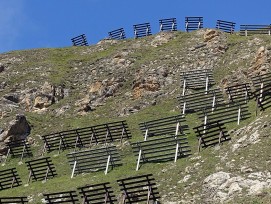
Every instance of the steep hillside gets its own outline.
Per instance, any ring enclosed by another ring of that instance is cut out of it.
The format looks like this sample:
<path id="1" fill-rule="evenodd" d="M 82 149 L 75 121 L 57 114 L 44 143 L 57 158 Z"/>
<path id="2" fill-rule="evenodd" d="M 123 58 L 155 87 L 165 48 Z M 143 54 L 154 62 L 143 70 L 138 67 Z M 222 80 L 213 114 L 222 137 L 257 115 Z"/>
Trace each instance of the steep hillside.
<path id="1" fill-rule="evenodd" d="M 271 113 L 269 108 L 255 116 L 255 100 L 251 99 L 248 103 L 250 117 L 239 124 L 231 123 L 226 125 L 231 137 L 231 141 L 197 152 L 198 140 L 192 128 L 202 123 L 195 113 L 185 115 L 189 129 L 187 134 L 191 155 L 176 162 L 154 163 L 146 163 L 136 172 L 136 158 L 129 143 L 144 140 L 137 123 L 182 113 L 176 98 L 181 95 L 180 76 L 183 72 L 195 69 L 213 69 L 216 87 L 220 88 L 227 100 L 224 90 L 226 86 L 245 82 L 252 85 L 251 77 L 270 72 L 271 60 L 270 56 L 271 44 L 270 36 L 258 35 L 243 38 L 237 34 L 230 35 L 216 30 L 204 29 L 190 33 L 178 32 L 163 32 L 143 38 L 117 41 L 113 40 L 103 40 L 96 45 L 85 47 L 71 47 L 55 49 L 41 49 L 9 52 L 0 55 L 0 153 L 4 161 L 6 151 L 4 134 L 17 114 L 25 115 L 31 129 L 28 139 L 31 144 L 35 157 L 41 156 L 43 145 L 42 136 L 50 133 L 126 119 L 133 138 L 121 144 L 117 142 L 117 147 L 121 153 L 122 166 L 116 168 L 106 175 L 102 172 L 94 172 L 79 175 L 71 179 L 71 170 L 65 155 L 72 150 L 66 150 L 57 155 L 57 152 L 45 153 L 53 159 L 58 176 L 45 182 L 34 182 L 27 184 L 28 174 L 26 166 L 17 159 L 8 159 L 0 168 L 5 169 L 16 167 L 24 185 L 13 189 L 0 191 L 0 196 L 28 196 L 32 203 L 42 203 L 42 193 L 73 190 L 81 186 L 103 182 L 110 182 L 118 198 L 121 194 L 116 179 L 152 172 L 156 180 L 162 203 L 271 203 L 271 151 L 270 147 Z"/>

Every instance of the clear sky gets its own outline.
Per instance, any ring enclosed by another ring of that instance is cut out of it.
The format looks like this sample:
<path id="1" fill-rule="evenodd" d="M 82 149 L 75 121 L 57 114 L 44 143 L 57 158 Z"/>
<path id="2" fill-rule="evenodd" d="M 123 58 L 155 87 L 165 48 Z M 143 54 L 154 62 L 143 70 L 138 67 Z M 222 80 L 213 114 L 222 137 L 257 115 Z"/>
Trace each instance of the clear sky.
<path id="1" fill-rule="evenodd" d="M 72 45 L 71 38 L 84 33 L 87 37 L 89 44 L 95 44 L 100 40 L 108 36 L 108 32 L 123 27 L 128 38 L 133 38 L 133 25 L 136 24 L 150 22 L 152 33 L 157 33 L 159 29 L 158 20 L 166 18 L 177 18 L 178 30 L 184 30 L 184 20 L 186 16 L 200 16 L 204 17 L 204 27 L 214 28 L 217 19 L 235 22 L 238 31 L 240 24 L 271 24 L 271 0 L 0 0 L 0 53 L 16 50 L 22 50 L 36 48 L 66 47 Z"/>

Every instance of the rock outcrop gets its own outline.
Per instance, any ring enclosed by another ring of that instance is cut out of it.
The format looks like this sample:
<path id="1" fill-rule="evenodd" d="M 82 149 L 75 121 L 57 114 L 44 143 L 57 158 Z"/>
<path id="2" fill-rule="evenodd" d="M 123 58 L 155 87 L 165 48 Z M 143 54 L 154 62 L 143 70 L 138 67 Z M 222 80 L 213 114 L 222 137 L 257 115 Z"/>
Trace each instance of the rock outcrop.
<path id="1" fill-rule="evenodd" d="M 22 139 L 24 139 L 30 134 L 31 130 L 31 128 L 25 116 L 23 115 L 18 114 L 15 119 L 10 122 L 8 128 L 0 134 L 0 154 L 5 154 L 6 152 L 6 147 L 5 143 L 10 141 L 14 141 Z"/>
<path id="2" fill-rule="evenodd" d="M 205 197 L 205 201 L 211 203 L 217 203 L 217 201 L 220 203 L 224 203 L 236 197 L 240 196 L 240 194 L 251 195 L 257 196 L 262 194 L 266 189 L 271 187 L 271 172 L 258 172 L 250 173 L 244 176 L 240 176 L 225 172 L 217 172 L 207 177 L 203 182 L 203 197 Z"/>
<path id="3" fill-rule="evenodd" d="M 5 68 L 4 65 L 0 64 L 0 73 L 4 71 Z"/>
<path id="4" fill-rule="evenodd" d="M 267 117 L 266 115 L 257 119 L 247 126 L 244 127 L 232 132 L 231 134 L 234 135 L 234 138 L 232 142 L 232 152 L 234 152 L 240 150 L 240 148 L 244 148 L 257 143 L 261 141 L 262 138 L 266 137 L 270 137 L 270 132 L 269 132 L 271 125 L 271 123 L 268 121 L 262 121 Z"/>
<path id="5" fill-rule="evenodd" d="M 37 109 L 43 109 L 47 108 L 53 104 L 60 101 L 60 100 L 64 98 L 65 94 L 63 93 L 65 92 L 63 87 L 56 87 L 47 82 L 45 82 L 43 86 L 41 88 L 40 92 L 37 93 L 35 97 L 33 107 Z"/>
<path id="6" fill-rule="evenodd" d="M 174 39 L 175 35 L 174 32 L 160 32 L 160 33 L 155 36 L 155 37 L 151 42 L 151 46 L 156 47 L 160 46 L 167 43 L 171 40 Z"/>
<path id="7" fill-rule="evenodd" d="M 105 103 L 107 98 L 111 97 L 116 95 L 118 91 L 123 85 L 124 81 L 125 83 L 125 78 L 121 77 L 117 77 L 117 78 L 114 77 L 110 79 L 101 80 L 103 81 L 98 80 L 89 85 L 88 92 L 83 98 L 82 98 L 76 101 L 75 103 L 76 109 L 79 114 L 84 114 L 95 109 L 95 107 L 101 106 Z"/>
<path id="8" fill-rule="evenodd" d="M 251 63 L 251 67 L 249 69 L 249 74 L 253 76 L 261 74 L 266 74 L 264 73 L 269 72 L 269 69 L 271 65 L 271 60 L 269 52 L 266 47 L 262 46 L 257 50 L 255 57 Z"/>

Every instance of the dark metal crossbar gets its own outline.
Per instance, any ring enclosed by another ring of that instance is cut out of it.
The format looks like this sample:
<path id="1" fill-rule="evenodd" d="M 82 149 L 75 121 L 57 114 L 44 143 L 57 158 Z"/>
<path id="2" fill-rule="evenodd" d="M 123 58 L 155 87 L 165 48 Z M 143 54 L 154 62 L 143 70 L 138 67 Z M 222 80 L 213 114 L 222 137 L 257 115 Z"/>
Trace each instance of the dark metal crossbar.
<path id="1" fill-rule="evenodd" d="M 260 88 L 265 86 L 269 84 L 271 84 L 271 73 L 265 73 L 267 74 L 256 75 L 258 76 L 253 76 L 251 77 L 253 84 L 253 85 L 255 88 L 256 89 L 260 89 Z"/>
<path id="2" fill-rule="evenodd" d="M 128 204 L 133 203 L 137 203 L 143 201 L 149 203 L 151 202 L 149 201 L 157 202 L 160 197 L 159 194 L 158 190 L 156 186 L 155 179 L 154 179 L 152 174 L 148 174 L 144 175 L 132 177 L 117 180 L 118 183 L 121 188 L 121 190 L 123 193 L 123 198 L 122 203 L 126 203 Z"/>
<path id="3" fill-rule="evenodd" d="M 202 110 L 203 108 L 207 108 L 210 107 L 213 109 L 214 109 L 219 105 L 223 103 L 224 101 L 222 93 L 219 89 L 212 89 L 214 90 L 202 91 L 197 91 L 197 92 L 186 95 L 182 95 L 177 98 L 181 107 L 183 116 L 186 112 L 196 112 Z"/>
<path id="4" fill-rule="evenodd" d="M 217 144 L 221 144 L 223 142 L 230 140 L 230 136 L 229 136 L 223 123 L 219 121 L 216 121 L 204 124 L 203 124 L 194 128 L 193 128 L 199 141 L 198 150 L 199 152 L 202 146 L 203 149 L 204 148 Z"/>
<path id="5" fill-rule="evenodd" d="M 191 70 L 184 72 L 182 72 L 181 77 L 181 87 L 183 88 L 182 95 L 185 95 L 186 91 L 186 89 L 201 89 L 205 88 L 205 91 L 207 91 L 211 88 L 210 87 L 214 85 L 215 83 L 213 76 L 213 71 L 210 69 L 194 69 L 196 70 Z"/>
<path id="6" fill-rule="evenodd" d="M 263 111 L 270 107 L 271 107 L 271 84 L 268 84 L 263 87 L 263 88 L 258 89 L 257 88 L 253 94 L 255 98 L 256 102 L 256 116 L 258 112 L 258 108 L 260 108 L 261 111 Z"/>
<path id="7" fill-rule="evenodd" d="M 46 204 L 57 204 L 61 203 L 74 204 L 78 204 L 79 202 L 79 200 L 77 196 L 76 191 L 63 191 L 65 192 L 61 192 L 51 193 L 43 194 L 44 198 L 45 198 Z"/>
<path id="8" fill-rule="evenodd" d="M 121 40 L 126 38 L 124 29 L 122 28 L 121 28 L 108 32 L 109 36 L 110 39 Z"/>
<path id="9" fill-rule="evenodd" d="M 240 25 L 240 35 L 244 36 L 248 36 L 258 34 L 271 35 L 271 26 L 270 24 L 268 25 Z"/>
<path id="10" fill-rule="evenodd" d="M 151 28 L 150 23 L 141 23 L 143 24 L 139 24 L 133 25 L 134 31 L 134 36 L 135 38 L 139 38 L 147 36 L 152 35 L 151 30 Z"/>
<path id="11" fill-rule="evenodd" d="M 268 108 L 271 107 L 271 73 L 267 73 L 265 74 L 259 75 L 252 77 L 253 85 L 254 86 L 253 97 L 255 98 L 256 102 L 256 114 L 257 116 L 258 109 L 259 107 L 261 111 L 263 111 Z"/>
<path id="12" fill-rule="evenodd" d="M 18 174 L 16 168 L 10 168 L 12 169 L 1 170 L 0 173 L 0 191 L 3 190 L 20 186 L 22 183 Z"/>
<path id="13" fill-rule="evenodd" d="M 235 24 L 237 23 L 227 21 L 219 20 L 217 20 L 216 24 L 216 28 L 227 33 L 233 34 L 231 33 L 233 33 L 235 29 Z"/>
<path id="14" fill-rule="evenodd" d="M 174 115 L 176 116 L 171 116 L 167 117 L 139 123 L 140 131 L 141 129 L 143 136 L 144 134 L 144 140 L 147 140 L 148 137 L 159 136 L 164 135 L 162 136 L 171 135 L 184 135 L 184 131 L 188 130 L 188 125 L 184 123 L 186 122 L 184 117 L 182 116 L 184 115 Z"/>
<path id="15" fill-rule="evenodd" d="M 127 121 L 119 121 L 110 123 L 87 127 L 58 132 L 47 135 L 42 136 L 44 143 L 44 152 L 45 149 L 49 152 L 56 150 L 58 151 L 70 148 L 74 148 L 75 151 L 78 148 L 91 146 L 92 144 L 105 143 L 113 142 L 118 140 L 122 142 L 123 139 L 131 139 L 131 134 L 128 128 Z"/>
<path id="16" fill-rule="evenodd" d="M 203 28 L 203 17 L 185 17 L 185 28 L 186 32 L 188 32 L 196 30 Z"/>
<path id="17" fill-rule="evenodd" d="M 243 83 L 245 84 L 239 84 L 226 87 L 225 89 L 228 96 L 229 102 L 234 103 L 247 103 L 248 101 L 251 97 L 251 89 L 249 85 L 250 84 Z"/>
<path id="18" fill-rule="evenodd" d="M 29 172 L 28 183 L 29 183 L 31 179 L 37 181 L 42 180 L 46 181 L 47 179 L 55 177 L 57 174 L 54 166 L 50 157 L 43 157 L 45 158 L 41 158 L 25 162 L 27 165 Z"/>
<path id="19" fill-rule="evenodd" d="M 0 197 L 0 204 L 23 204 L 28 203 L 28 201 L 27 197 Z"/>
<path id="20" fill-rule="evenodd" d="M 32 153 L 30 147 L 30 146 L 26 140 L 17 140 L 6 143 L 8 147 L 8 152 L 6 158 L 6 162 L 9 156 L 14 157 L 20 157 L 20 161 L 21 160 L 26 156 L 30 157 L 34 155 Z"/>
<path id="21" fill-rule="evenodd" d="M 137 158 L 137 163 L 136 170 L 138 170 L 140 166 L 140 163 L 157 162 L 165 162 L 174 160 L 174 162 L 176 162 L 178 158 L 182 158 L 188 156 L 190 151 L 188 144 L 187 138 L 183 136 L 179 135 L 177 136 L 165 136 L 154 138 L 150 140 L 141 142 L 132 143 L 133 150 Z"/>
<path id="22" fill-rule="evenodd" d="M 105 204 L 109 203 L 110 204 L 117 203 L 117 200 L 112 189 L 109 185 L 111 183 L 107 182 L 106 183 L 102 183 L 91 185 L 87 185 L 83 187 L 79 187 L 78 190 L 80 191 L 81 197 L 83 200 L 82 204 L 102 203 Z"/>
<path id="23" fill-rule="evenodd" d="M 166 19 L 163 19 L 159 20 L 160 32 L 163 31 L 177 31 L 177 22 L 176 18 L 170 18 Z"/>
<path id="24" fill-rule="evenodd" d="M 105 174 L 107 174 L 109 167 L 113 168 L 117 166 L 121 165 L 120 155 L 119 154 L 115 146 L 109 146 L 107 147 L 90 149 L 88 150 L 74 152 L 67 154 L 67 157 L 70 165 L 72 169 L 72 177 L 76 174 L 82 173 L 85 172 L 94 172 L 102 170 L 105 170 Z"/>
<path id="25" fill-rule="evenodd" d="M 73 44 L 73 46 L 88 46 L 88 44 L 85 34 L 83 34 L 78 36 L 77 36 L 71 39 L 71 40 Z"/>
<path id="26" fill-rule="evenodd" d="M 250 117 L 250 113 L 249 113 L 247 104 L 243 103 L 244 104 L 234 104 L 230 103 L 228 104 L 222 104 L 216 107 L 215 109 L 209 108 L 202 109 L 202 111 L 200 112 L 198 112 L 199 118 L 202 119 L 203 123 L 205 124 L 209 122 L 222 121 L 224 124 L 233 122 L 237 122 L 238 126 L 239 125 L 241 120 L 244 120 Z"/>

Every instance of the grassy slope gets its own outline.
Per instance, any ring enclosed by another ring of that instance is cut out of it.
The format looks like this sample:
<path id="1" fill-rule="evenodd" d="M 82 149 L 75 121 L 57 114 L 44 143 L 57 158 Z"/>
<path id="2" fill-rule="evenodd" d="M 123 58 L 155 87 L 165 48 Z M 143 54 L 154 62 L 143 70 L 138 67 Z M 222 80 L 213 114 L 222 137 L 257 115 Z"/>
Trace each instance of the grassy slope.
<path id="1" fill-rule="evenodd" d="M 17 196 L 28 195 L 33 196 L 33 203 L 41 203 L 42 193 L 46 193 L 69 190 L 76 190 L 76 187 L 82 186 L 86 184 L 92 184 L 106 181 L 111 183 L 116 195 L 120 194 L 116 180 L 120 178 L 124 178 L 129 176 L 148 173 L 153 173 L 159 186 L 159 190 L 162 196 L 174 191 L 174 196 L 171 196 L 170 200 L 180 200 L 186 188 L 186 184 L 178 183 L 184 176 L 185 168 L 189 166 L 193 167 L 199 161 L 188 158 L 181 159 L 176 162 L 144 164 L 137 173 L 135 170 L 136 164 L 136 158 L 132 153 L 130 145 L 122 147 L 121 153 L 123 165 L 114 169 L 106 176 L 101 172 L 79 175 L 72 179 L 70 178 L 71 170 L 65 155 L 68 151 L 62 152 L 59 156 L 54 152 L 47 155 L 52 157 L 54 163 L 58 174 L 56 178 L 49 180 L 45 183 L 37 182 L 30 183 L 30 185 L 7 190 L 0 192 L 0 196 Z M 108 101 L 106 105 L 85 116 L 79 116 L 73 117 L 71 113 L 59 118 L 55 117 L 53 111 L 45 115 L 40 115 L 33 113 L 27 113 L 27 117 L 33 126 L 32 136 L 37 141 L 37 146 L 33 148 L 35 155 L 39 155 L 42 147 L 42 141 L 36 136 L 55 131 L 110 122 L 118 119 L 115 115 L 110 113 L 114 110 L 115 100 L 121 101 L 121 98 L 116 97 Z M 73 83 L 68 80 L 74 73 L 68 70 L 75 62 L 93 62 L 111 55 L 117 50 L 123 50 L 124 44 L 118 44 L 110 47 L 105 51 L 88 55 L 76 55 L 77 51 L 82 48 L 44 49 L 44 53 L 38 63 L 34 61 L 38 56 L 33 56 L 33 62 L 30 58 L 29 64 L 25 64 L 20 68 L 25 69 L 32 66 L 39 66 L 39 63 L 46 66 L 58 67 L 44 77 L 56 84 Z M 196 115 L 187 115 L 187 120 L 190 130 L 188 137 L 192 152 L 196 157 L 200 155 L 204 163 L 194 174 L 191 181 L 193 189 L 188 193 L 195 194 L 201 187 L 201 180 L 215 171 L 216 164 L 220 161 L 216 153 L 210 147 L 199 154 L 197 152 L 197 140 L 192 130 L 199 122 Z M 142 139 L 138 126 L 139 122 L 171 115 L 178 114 L 177 102 L 174 95 L 173 97 L 160 102 L 155 106 L 148 107 L 135 114 L 125 117 L 127 121 L 133 137 L 131 143 Z M 139 66 L 159 56 L 159 50 L 154 48 L 142 48 L 132 55 L 137 60 L 134 67 Z M 18 159 L 13 159 L 0 169 L 16 167 L 22 180 L 24 185 L 26 184 L 28 173 L 25 164 L 18 165 Z M 178 45 L 190 37 L 186 34 L 177 34 L 181 36 L 158 49 L 178 51 Z M 230 67 L 226 73 L 223 66 L 223 70 L 219 69 L 215 72 L 216 81 L 219 82 L 224 75 L 229 73 L 235 67 Z M 233 35 L 229 40 L 232 45 L 231 49 L 235 49 L 241 41 L 245 41 L 244 39 Z M 22 81 L 31 79 L 35 75 L 26 75 L 21 78 L 13 78 L 11 82 L 18 83 Z M 246 121 L 242 121 L 240 127 L 244 126 L 255 119 L 254 113 L 252 117 Z M 250 112 L 253 113 L 255 105 L 254 102 L 250 102 Z M 236 124 L 229 124 L 227 129 L 232 129 L 237 128 Z M 53 105 L 50 110 L 60 106 L 63 101 L 58 104 Z M 227 149 L 228 144 L 224 144 L 222 148 Z M 32 55 L 35 51 L 32 52 L 28 51 L 28 55 Z M 72 95 L 71 102 L 77 95 Z M 129 46 L 129 40 L 125 46 Z M 238 202 L 242 203 L 242 199 Z M 21 52 L 22 56 L 25 53 Z"/>

